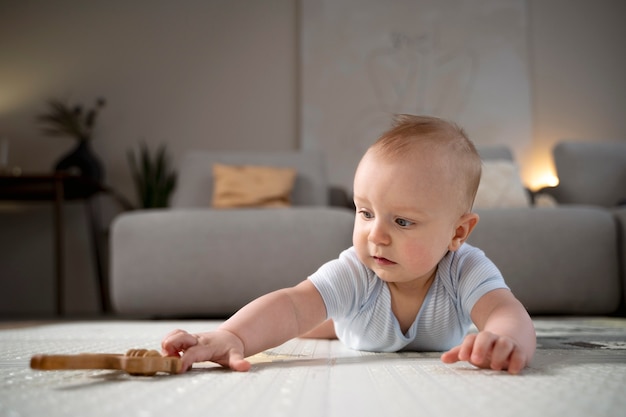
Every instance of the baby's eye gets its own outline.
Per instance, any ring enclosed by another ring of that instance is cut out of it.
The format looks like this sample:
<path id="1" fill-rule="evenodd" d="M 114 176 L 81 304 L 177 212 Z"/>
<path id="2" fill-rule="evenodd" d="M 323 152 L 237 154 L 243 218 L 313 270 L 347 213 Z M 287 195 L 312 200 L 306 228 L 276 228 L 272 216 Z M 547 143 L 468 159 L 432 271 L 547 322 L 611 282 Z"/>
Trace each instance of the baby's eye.
<path id="1" fill-rule="evenodd" d="M 410 221 L 405 219 L 399 218 L 397 219 L 396 220 L 396 224 L 397 224 L 402 227 L 407 227 L 413 224 L 414 223 Z"/>
<path id="2" fill-rule="evenodd" d="M 359 209 L 359 214 L 365 218 L 365 219 L 369 219 L 373 218 L 373 215 L 369 211 L 361 209 L 360 211 Z"/>

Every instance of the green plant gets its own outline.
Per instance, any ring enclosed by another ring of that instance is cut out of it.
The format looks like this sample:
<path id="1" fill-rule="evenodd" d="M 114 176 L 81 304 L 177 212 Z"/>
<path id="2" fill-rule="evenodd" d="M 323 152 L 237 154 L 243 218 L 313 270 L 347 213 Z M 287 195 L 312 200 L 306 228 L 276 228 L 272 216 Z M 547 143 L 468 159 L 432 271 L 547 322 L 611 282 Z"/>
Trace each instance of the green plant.
<path id="1" fill-rule="evenodd" d="M 162 145 L 157 148 L 156 152 L 152 155 L 146 144 L 142 143 L 139 148 L 138 154 L 132 151 L 128 151 L 128 158 L 134 183 L 141 207 L 146 208 L 163 208 L 168 206 L 170 196 L 176 186 L 177 174 L 171 166 L 167 151 L 166 146 Z"/>
<path id="2" fill-rule="evenodd" d="M 42 130 L 46 134 L 52 136 L 68 136 L 79 141 L 87 141 L 91 139 L 99 110 L 105 106 L 106 102 L 103 98 L 98 98 L 92 108 L 84 110 L 82 105 L 74 105 L 73 107 L 60 100 L 54 99 L 50 99 L 48 102 L 49 111 L 36 117 L 43 126 Z"/>

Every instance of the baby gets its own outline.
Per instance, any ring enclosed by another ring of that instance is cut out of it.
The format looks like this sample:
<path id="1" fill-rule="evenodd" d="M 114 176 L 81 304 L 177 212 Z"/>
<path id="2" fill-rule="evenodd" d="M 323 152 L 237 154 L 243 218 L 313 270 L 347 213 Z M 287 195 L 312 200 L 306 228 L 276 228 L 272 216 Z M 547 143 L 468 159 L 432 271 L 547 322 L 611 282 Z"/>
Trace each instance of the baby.
<path id="1" fill-rule="evenodd" d="M 213 332 L 194 334 L 175 329 L 162 340 L 163 355 L 182 355 L 183 371 L 188 370 L 194 362 L 212 361 L 237 371 L 248 371 L 252 365 L 244 358 L 281 344 L 294 337 L 336 337 L 353 349 L 373 351 L 445 351 L 441 357 L 443 362 L 467 361 L 478 367 L 518 373 L 532 360 L 536 345 L 535 331 L 528 313 L 507 287 L 500 272 L 482 251 L 465 243 L 480 218 L 471 211 L 481 174 L 481 160 L 474 146 L 462 129 L 447 121 L 431 117 L 399 115 L 393 127 L 382 135 L 367 151 L 358 165 L 354 180 L 354 199 L 356 214 L 352 246 L 295 287 L 276 291 L 252 301 Z M 479 332 L 466 334 L 473 321 Z"/>

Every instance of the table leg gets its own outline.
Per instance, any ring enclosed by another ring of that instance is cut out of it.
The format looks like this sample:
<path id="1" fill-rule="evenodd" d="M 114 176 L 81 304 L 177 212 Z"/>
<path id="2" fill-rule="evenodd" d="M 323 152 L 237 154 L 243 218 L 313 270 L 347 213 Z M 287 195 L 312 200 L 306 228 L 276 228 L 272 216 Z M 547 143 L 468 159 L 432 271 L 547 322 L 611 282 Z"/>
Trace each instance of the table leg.
<path id="1" fill-rule="evenodd" d="M 100 302 L 101 312 L 106 313 L 111 311 L 107 273 L 105 266 L 105 258 L 104 254 L 105 250 L 101 236 L 102 231 L 101 210 L 95 196 L 88 199 L 86 203 L 88 211 L 88 220 L 89 220 L 93 252 L 95 257 L 96 268 L 100 297 Z"/>
<path id="2" fill-rule="evenodd" d="M 64 315 L 64 238 L 63 209 L 64 191 L 63 180 L 60 178 L 55 178 L 55 185 L 54 218 L 55 248 L 55 273 L 56 295 L 56 311 L 57 315 Z"/>

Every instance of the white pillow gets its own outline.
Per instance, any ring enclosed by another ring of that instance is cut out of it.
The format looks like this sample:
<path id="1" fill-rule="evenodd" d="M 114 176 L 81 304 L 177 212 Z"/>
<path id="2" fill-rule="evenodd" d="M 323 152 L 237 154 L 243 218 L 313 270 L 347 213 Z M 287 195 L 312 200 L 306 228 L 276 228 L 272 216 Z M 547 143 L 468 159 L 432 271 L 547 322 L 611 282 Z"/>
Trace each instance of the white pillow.
<path id="1" fill-rule="evenodd" d="M 530 198 L 522 183 L 518 169 L 514 162 L 507 160 L 483 160 L 482 176 L 475 200 L 474 209 L 489 208 L 501 208 L 524 207 L 530 206 Z"/>

